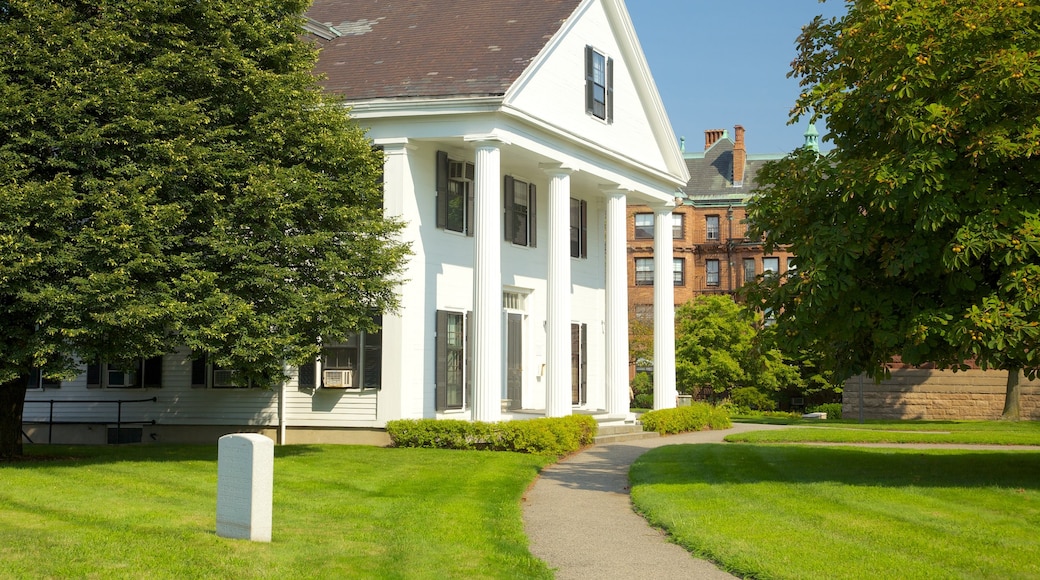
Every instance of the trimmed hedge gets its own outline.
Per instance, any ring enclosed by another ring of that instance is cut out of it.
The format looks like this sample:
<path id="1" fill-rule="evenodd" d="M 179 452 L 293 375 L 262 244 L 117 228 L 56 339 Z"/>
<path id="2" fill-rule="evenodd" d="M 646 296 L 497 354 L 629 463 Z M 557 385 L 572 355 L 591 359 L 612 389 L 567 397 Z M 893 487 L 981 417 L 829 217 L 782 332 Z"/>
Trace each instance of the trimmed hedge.
<path id="1" fill-rule="evenodd" d="M 444 419 L 407 419 L 390 421 L 385 425 L 393 447 L 417 447 L 451 449 L 479 449 L 497 451 L 509 451 L 560 457 L 592 444 L 598 426 L 594 418 L 584 415 L 572 415 L 559 418 L 543 418 L 492 423 Z"/>
<path id="2" fill-rule="evenodd" d="M 646 431 L 655 431 L 662 434 L 671 434 L 708 429 L 725 429 L 732 426 L 728 414 L 723 410 L 702 402 L 694 402 L 688 406 L 650 411 L 640 416 L 640 421 Z"/>
<path id="3" fill-rule="evenodd" d="M 842 419 L 842 403 L 827 403 L 814 406 L 807 410 L 807 412 L 823 412 L 827 413 L 827 419 Z"/>

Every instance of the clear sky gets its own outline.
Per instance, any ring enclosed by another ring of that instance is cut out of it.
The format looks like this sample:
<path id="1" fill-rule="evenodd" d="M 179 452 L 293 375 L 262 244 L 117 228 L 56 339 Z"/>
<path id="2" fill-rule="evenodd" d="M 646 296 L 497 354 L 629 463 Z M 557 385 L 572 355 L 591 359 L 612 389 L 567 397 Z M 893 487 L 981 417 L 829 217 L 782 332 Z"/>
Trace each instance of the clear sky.
<path id="1" fill-rule="evenodd" d="M 687 151 L 703 151 L 705 129 L 727 129 L 732 134 L 734 125 L 743 125 L 748 153 L 774 153 L 790 151 L 803 144 L 807 118 L 795 126 L 787 125 L 790 111 L 799 92 L 798 79 L 786 77 L 795 54 L 795 42 L 802 26 L 819 14 L 829 17 L 844 13 L 843 0 L 829 0 L 822 4 L 817 0 L 626 0 L 627 7 L 677 138 L 685 135 Z M 816 123 L 821 135 L 827 132 L 824 123 Z M 833 147 L 828 143 L 820 143 L 824 151 Z"/>

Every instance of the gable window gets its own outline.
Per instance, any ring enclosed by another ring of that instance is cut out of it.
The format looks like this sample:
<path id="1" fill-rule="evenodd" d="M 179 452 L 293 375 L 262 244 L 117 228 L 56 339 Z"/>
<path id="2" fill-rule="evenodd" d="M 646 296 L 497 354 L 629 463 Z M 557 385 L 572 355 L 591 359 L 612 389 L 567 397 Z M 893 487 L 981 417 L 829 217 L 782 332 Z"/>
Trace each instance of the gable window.
<path id="1" fill-rule="evenodd" d="M 587 258 L 588 253 L 587 226 L 587 202 L 583 200 L 579 200 L 572 198 L 570 200 L 570 256 L 574 258 Z"/>
<path id="2" fill-rule="evenodd" d="M 469 404 L 471 395 L 471 355 L 470 332 L 471 314 L 453 311 L 437 310 L 436 316 L 435 400 L 437 410 L 463 409 Z"/>
<path id="3" fill-rule="evenodd" d="M 685 282 L 685 258 L 673 258 L 673 282 L 674 286 L 684 286 Z"/>
<path id="4" fill-rule="evenodd" d="M 634 236 L 637 239 L 652 239 L 654 235 L 654 214 L 650 213 L 636 213 L 634 216 L 634 227 L 635 225 Z"/>
<path id="5" fill-rule="evenodd" d="M 706 267 L 706 286 L 720 286 L 720 262 L 716 259 L 709 259 L 705 261 Z"/>
<path id="6" fill-rule="evenodd" d="M 438 228 L 473 235 L 473 185 L 475 169 L 472 163 L 450 159 L 446 152 L 438 151 L 436 173 L 436 197 L 437 209 L 436 224 Z"/>
<path id="7" fill-rule="evenodd" d="M 613 117 L 613 60 L 590 46 L 586 46 L 585 53 L 586 95 L 586 113 L 612 124 Z"/>
<path id="8" fill-rule="evenodd" d="M 743 274 L 744 282 L 747 283 L 754 281 L 757 275 L 756 268 L 756 262 L 754 258 L 745 258 L 743 261 Z"/>
<path id="9" fill-rule="evenodd" d="M 672 235 L 673 239 L 683 239 L 685 233 L 684 229 L 685 215 L 681 213 L 672 213 Z"/>
<path id="10" fill-rule="evenodd" d="M 132 359 L 120 361 L 108 362 L 96 361 L 87 365 L 86 373 L 87 377 L 87 388 L 160 388 L 162 384 L 162 356 L 145 359 Z"/>
<path id="11" fill-rule="evenodd" d="M 720 225 L 719 216 L 715 215 L 706 216 L 706 240 L 720 240 Z"/>
<path id="12" fill-rule="evenodd" d="M 536 186 L 506 175 L 504 184 L 505 240 L 517 245 L 536 247 Z"/>
<path id="13" fill-rule="evenodd" d="M 654 279 L 654 262 L 653 258 L 635 258 L 635 285 L 653 285 Z"/>
<path id="14" fill-rule="evenodd" d="M 381 388 L 382 339 L 381 329 L 370 332 L 352 333 L 340 341 L 323 344 L 322 352 L 316 364 L 308 364 L 299 368 L 298 381 L 298 389 L 314 389 L 318 387 L 329 389 L 349 389 L 356 390 Z M 376 316 L 374 320 L 377 326 L 381 326 L 381 316 Z"/>

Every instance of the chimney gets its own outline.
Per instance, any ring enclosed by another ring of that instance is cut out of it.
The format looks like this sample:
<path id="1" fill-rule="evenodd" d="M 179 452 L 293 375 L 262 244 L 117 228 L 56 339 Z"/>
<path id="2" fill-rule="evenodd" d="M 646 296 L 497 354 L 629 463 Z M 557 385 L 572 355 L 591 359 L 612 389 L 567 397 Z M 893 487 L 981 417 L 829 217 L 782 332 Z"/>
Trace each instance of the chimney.
<path id="1" fill-rule="evenodd" d="M 723 129 L 712 129 L 705 131 L 705 148 L 705 152 L 726 133 Z"/>
<path id="2" fill-rule="evenodd" d="M 742 187 L 743 185 L 747 155 L 744 137 L 745 129 L 740 125 L 734 126 L 734 133 L 735 137 L 733 149 L 733 187 Z"/>

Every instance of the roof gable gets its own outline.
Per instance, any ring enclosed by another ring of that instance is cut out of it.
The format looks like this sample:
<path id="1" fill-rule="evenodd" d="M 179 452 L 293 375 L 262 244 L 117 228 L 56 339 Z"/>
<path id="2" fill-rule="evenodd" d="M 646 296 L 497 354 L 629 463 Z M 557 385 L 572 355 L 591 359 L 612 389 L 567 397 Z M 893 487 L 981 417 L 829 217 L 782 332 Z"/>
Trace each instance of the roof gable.
<path id="1" fill-rule="evenodd" d="M 505 93 L 579 5 L 580 0 L 455 0 L 449 4 L 428 0 L 315 0 L 307 16 L 334 29 L 342 36 L 328 40 L 314 36 L 322 51 L 315 71 L 324 75 L 323 88 L 350 101 L 416 97 L 500 96 Z"/>

